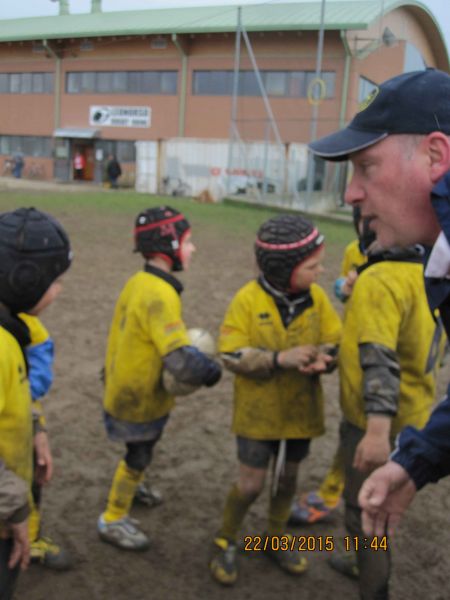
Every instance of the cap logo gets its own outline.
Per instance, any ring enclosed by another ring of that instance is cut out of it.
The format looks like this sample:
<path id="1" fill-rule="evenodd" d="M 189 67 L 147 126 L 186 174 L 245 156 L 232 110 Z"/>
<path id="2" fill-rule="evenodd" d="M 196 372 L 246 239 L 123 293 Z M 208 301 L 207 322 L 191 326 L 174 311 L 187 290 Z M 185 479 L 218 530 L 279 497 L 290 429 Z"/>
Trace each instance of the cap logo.
<path id="1" fill-rule="evenodd" d="M 367 108 L 375 99 L 378 95 L 380 90 L 378 86 L 376 86 L 368 95 L 358 106 L 358 108 L 357 113 L 361 112 Z"/>

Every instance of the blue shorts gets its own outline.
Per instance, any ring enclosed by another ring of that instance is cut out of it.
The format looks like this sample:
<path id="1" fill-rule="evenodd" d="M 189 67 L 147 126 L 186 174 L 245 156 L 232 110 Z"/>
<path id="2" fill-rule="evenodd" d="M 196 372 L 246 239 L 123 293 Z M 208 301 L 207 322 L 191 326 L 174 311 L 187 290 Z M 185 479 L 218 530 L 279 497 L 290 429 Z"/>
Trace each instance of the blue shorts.
<path id="1" fill-rule="evenodd" d="M 251 467 L 264 469 L 268 467 L 271 457 L 277 455 L 280 441 L 278 440 L 255 440 L 247 438 L 241 436 L 237 436 L 238 457 L 240 462 L 245 465 Z M 310 439 L 288 439 L 286 446 L 286 462 L 300 463 L 309 454 Z"/>
<path id="2" fill-rule="evenodd" d="M 110 439 L 114 441 L 126 442 L 141 442 L 155 440 L 159 439 L 170 415 L 166 415 L 160 418 L 150 422 L 138 423 L 134 423 L 118 419 L 104 411 L 104 422 L 107 434 Z"/>

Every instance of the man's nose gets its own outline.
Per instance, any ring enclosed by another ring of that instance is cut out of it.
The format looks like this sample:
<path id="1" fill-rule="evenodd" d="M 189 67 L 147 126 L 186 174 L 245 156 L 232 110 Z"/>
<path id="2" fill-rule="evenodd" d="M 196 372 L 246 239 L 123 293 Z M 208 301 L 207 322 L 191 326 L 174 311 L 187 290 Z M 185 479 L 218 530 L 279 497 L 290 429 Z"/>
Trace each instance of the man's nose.
<path id="1" fill-rule="evenodd" d="M 353 206 L 359 203 L 363 200 L 363 193 L 361 189 L 357 184 L 354 177 L 353 177 L 347 186 L 344 195 L 344 202 Z"/>

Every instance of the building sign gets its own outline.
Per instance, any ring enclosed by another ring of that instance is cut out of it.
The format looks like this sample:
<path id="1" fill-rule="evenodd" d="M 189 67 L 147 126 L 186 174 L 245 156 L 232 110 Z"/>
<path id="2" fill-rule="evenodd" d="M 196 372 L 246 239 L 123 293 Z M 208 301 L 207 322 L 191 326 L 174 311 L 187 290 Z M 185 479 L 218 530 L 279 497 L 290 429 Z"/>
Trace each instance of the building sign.
<path id="1" fill-rule="evenodd" d="M 90 110 L 89 121 L 91 126 L 133 127 L 150 127 L 151 117 L 151 108 L 143 106 L 90 106 Z"/>

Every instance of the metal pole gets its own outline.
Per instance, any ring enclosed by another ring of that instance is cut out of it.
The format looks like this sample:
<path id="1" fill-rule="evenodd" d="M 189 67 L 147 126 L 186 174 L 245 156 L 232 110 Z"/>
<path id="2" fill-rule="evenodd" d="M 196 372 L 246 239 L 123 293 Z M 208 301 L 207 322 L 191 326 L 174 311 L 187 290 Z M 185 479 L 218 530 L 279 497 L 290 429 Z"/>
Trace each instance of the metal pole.
<path id="1" fill-rule="evenodd" d="M 269 122 L 274 132 L 275 138 L 277 143 L 281 146 L 283 146 L 281 138 L 273 113 L 261 76 L 248 35 L 245 29 L 246 28 L 242 28 L 242 33 L 253 68 L 262 97 L 265 108 L 267 113 L 269 117 Z"/>
<path id="2" fill-rule="evenodd" d="M 231 112 L 230 135 L 228 153 L 228 172 L 226 182 L 226 188 L 227 194 L 230 194 L 231 184 L 231 177 L 233 156 L 234 144 L 234 140 L 236 135 L 237 125 L 237 113 L 238 103 L 239 83 L 240 61 L 241 31 L 241 8 L 239 5 L 237 11 L 237 24 L 235 46 L 235 48 L 232 100 Z"/>
<path id="3" fill-rule="evenodd" d="M 324 36 L 324 28 L 325 6 L 326 0 L 322 0 L 321 5 L 321 10 L 320 25 L 318 41 L 316 67 L 315 78 L 316 80 L 320 79 L 322 67 L 323 48 Z M 308 163 L 305 209 L 309 206 L 314 184 L 315 167 L 313 154 L 309 153 Z M 310 140 L 311 142 L 315 140 L 317 135 L 317 127 L 319 104 L 316 91 L 313 89 L 313 99 L 312 114 L 310 134 Z"/>

